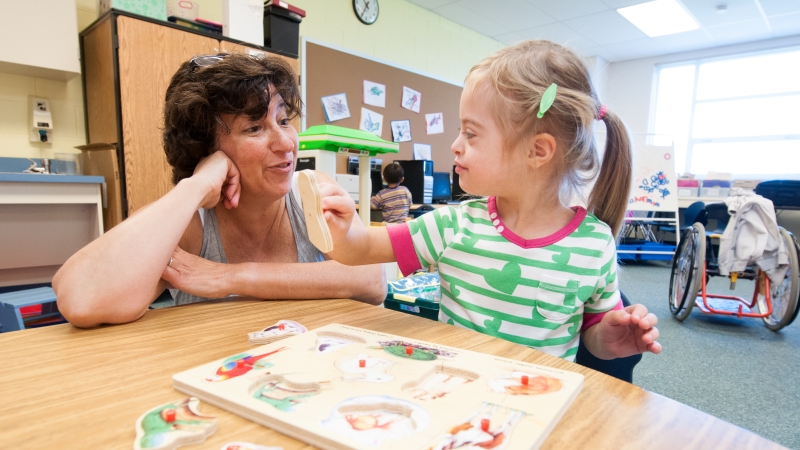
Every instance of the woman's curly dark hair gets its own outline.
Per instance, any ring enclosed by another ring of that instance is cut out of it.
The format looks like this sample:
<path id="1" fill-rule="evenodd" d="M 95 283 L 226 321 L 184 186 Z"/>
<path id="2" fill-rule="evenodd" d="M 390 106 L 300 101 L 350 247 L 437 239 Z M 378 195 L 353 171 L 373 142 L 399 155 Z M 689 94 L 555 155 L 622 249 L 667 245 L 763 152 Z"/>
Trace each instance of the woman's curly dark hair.
<path id="1" fill-rule="evenodd" d="M 199 161 L 213 152 L 216 146 L 216 135 L 219 127 L 230 132 L 219 117 L 224 114 L 246 115 L 252 119 L 260 119 L 266 115 L 270 101 L 270 87 L 283 98 L 290 119 L 299 116 L 303 108 L 295 73 L 289 64 L 280 58 L 272 56 L 257 56 L 241 53 L 220 53 L 221 60 L 205 66 L 198 66 L 190 61 L 184 62 L 174 75 L 166 92 L 164 115 L 163 143 L 168 163 L 173 167 L 173 183 L 177 184 L 182 179 L 190 177 Z"/>

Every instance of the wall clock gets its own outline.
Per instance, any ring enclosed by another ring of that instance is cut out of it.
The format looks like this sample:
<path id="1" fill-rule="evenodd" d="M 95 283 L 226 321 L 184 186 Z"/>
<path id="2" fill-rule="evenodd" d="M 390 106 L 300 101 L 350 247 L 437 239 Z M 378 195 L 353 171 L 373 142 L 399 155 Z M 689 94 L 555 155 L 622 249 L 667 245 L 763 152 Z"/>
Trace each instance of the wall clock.
<path id="1" fill-rule="evenodd" d="M 369 25 L 375 23 L 378 17 L 379 9 L 378 0 L 353 0 L 353 6 L 355 14 L 362 23 Z"/>

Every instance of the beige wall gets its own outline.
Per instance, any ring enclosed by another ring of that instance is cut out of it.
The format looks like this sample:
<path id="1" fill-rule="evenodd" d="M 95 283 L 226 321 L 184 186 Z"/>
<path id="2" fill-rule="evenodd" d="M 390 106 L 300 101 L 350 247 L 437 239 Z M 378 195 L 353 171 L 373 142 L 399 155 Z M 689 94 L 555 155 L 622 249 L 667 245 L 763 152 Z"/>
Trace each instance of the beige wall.
<path id="1" fill-rule="evenodd" d="M 381 0 L 378 22 L 370 26 L 362 25 L 354 15 L 351 0 L 294 0 L 289 2 L 307 11 L 307 17 L 300 25 L 300 35 L 362 53 L 460 84 L 472 65 L 505 45 L 403 0 Z M 40 158 L 63 152 L 79 152 L 73 148 L 86 143 L 81 78 L 77 77 L 69 81 L 57 81 L 40 78 L 0 73 L 0 156 Z M 31 95 L 51 100 L 54 127 L 52 143 L 46 144 L 29 142 L 28 99 Z M 97 18 L 96 0 L 76 0 L 78 29 L 82 30 Z M 222 0 L 194 0 L 200 5 L 200 16 L 212 20 L 222 22 Z"/>

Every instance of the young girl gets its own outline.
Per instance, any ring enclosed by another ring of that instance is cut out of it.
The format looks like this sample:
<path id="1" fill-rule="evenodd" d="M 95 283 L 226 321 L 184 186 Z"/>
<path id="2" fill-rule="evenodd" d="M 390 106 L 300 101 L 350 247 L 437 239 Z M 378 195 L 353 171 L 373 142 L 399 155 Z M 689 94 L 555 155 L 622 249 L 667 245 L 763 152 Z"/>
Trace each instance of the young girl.
<path id="1" fill-rule="evenodd" d="M 438 266 L 442 295 L 439 320 L 528 346 L 573 361 L 581 338 L 592 354 L 604 360 L 646 352 L 659 353 L 657 320 L 642 304 L 622 308 L 617 282 L 615 240 L 625 213 L 631 179 L 631 151 L 627 133 L 620 119 L 599 102 L 582 60 L 570 50 L 549 41 L 528 41 L 503 49 L 474 66 L 467 77 L 460 103 L 461 133 L 452 145 L 460 186 L 467 192 L 487 198 L 466 201 L 457 207 L 442 208 L 402 225 L 366 229 L 354 218 L 354 203 L 343 189 L 330 185 L 321 186 L 324 215 L 335 241 L 331 257 L 348 265 L 396 261 L 405 275 L 423 266 Z M 601 165 L 592 132 L 594 120 L 603 120 L 607 129 L 606 151 Z M 596 182 L 588 200 L 588 209 L 564 204 L 596 176 Z"/>

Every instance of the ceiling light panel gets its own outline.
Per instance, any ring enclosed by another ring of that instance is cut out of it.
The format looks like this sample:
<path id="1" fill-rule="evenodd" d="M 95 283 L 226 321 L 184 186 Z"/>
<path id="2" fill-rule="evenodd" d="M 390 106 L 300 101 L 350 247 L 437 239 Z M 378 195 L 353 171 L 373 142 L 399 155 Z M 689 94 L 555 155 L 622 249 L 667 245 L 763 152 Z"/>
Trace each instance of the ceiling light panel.
<path id="1" fill-rule="evenodd" d="M 689 13 L 675 0 L 657 0 L 649 2 L 618 9 L 617 12 L 650 37 L 662 36 L 672 34 L 698 29 L 699 26 Z"/>

